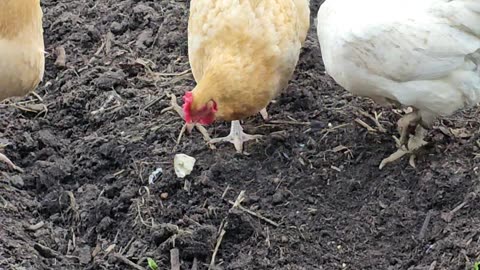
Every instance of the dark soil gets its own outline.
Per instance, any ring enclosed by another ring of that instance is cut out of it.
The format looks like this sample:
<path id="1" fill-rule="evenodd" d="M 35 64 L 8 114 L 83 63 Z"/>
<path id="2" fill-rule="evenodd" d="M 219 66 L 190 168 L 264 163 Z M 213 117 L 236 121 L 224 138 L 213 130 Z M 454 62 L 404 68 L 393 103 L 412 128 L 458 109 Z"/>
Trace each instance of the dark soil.
<path id="1" fill-rule="evenodd" d="M 45 40 L 48 54 L 44 81 L 37 91 L 49 109 L 47 114 L 38 114 L 11 106 L 1 107 L 0 128 L 2 141 L 10 144 L 3 150 L 25 173 L 13 173 L 1 163 L 0 194 L 0 269 L 133 269 L 122 258 L 147 269 L 147 257 L 153 258 L 161 269 L 170 269 L 170 249 L 179 248 L 182 269 L 191 269 L 196 260 L 200 269 L 208 269 L 221 224 L 228 222 L 216 259 L 219 269 L 472 269 L 473 262 L 480 260 L 480 161 L 474 154 L 479 152 L 477 111 L 464 112 L 438 122 L 429 134 L 430 145 L 418 159 L 416 169 L 409 166 L 407 157 L 379 171 L 379 162 L 396 149 L 391 135 L 396 135 L 395 123 L 399 116 L 391 110 L 374 105 L 370 100 L 353 97 L 325 75 L 313 24 L 295 76 L 288 89 L 268 110 L 273 120 L 309 122 L 311 125 L 265 124 L 259 115 L 248 119 L 244 126 L 248 132 L 265 134 L 264 139 L 245 145 L 250 156 L 236 155 L 232 145 L 219 145 L 217 150 L 210 150 L 198 132 L 185 136 L 175 150 L 176 138 L 184 123 L 175 112 L 160 113 L 169 105 L 168 92 L 180 96 L 195 85 L 191 74 L 180 75 L 189 68 L 186 35 L 189 1 L 108 0 L 99 1 L 42 0 L 44 11 Z M 194 171 L 185 180 L 177 178 L 173 169 L 174 153 L 185 153 L 198 159 Z M 359 107 L 370 113 L 384 111 L 381 120 L 388 133 L 370 133 L 354 121 L 357 117 L 373 126 L 372 122 L 357 112 Z M 280 224 L 275 226 L 232 206 L 228 201 L 234 201 L 243 189 L 246 193 L 242 206 Z M 227 134 L 230 124 L 219 122 L 207 128 L 214 137 Z M 66 67 L 56 67 L 54 50 L 61 45 L 66 49 Z M 164 172 L 151 186 L 148 177 L 158 167 Z M 321 1 L 312 1 L 312 23 Z M 33 95 L 19 100 L 40 103 Z"/>

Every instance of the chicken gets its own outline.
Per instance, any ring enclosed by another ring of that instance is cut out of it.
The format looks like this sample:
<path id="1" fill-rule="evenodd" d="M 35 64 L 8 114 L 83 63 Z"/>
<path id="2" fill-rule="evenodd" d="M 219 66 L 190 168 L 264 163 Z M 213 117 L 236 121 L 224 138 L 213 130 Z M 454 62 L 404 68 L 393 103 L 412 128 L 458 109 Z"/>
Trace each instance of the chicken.
<path id="1" fill-rule="evenodd" d="M 197 85 L 192 91 L 185 93 L 183 110 L 186 123 L 212 124 L 215 120 L 231 121 L 231 132 L 227 137 L 214 139 L 209 142 L 214 143 L 226 141 L 234 144 L 237 152 L 243 152 L 243 143 L 259 137 L 259 135 L 250 135 L 244 133 L 239 120 L 246 118 L 260 112 L 265 119 L 269 116 L 265 109 L 271 100 L 285 88 L 292 76 L 299 58 L 301 48 L 306 38 L 310 23 L 309 0 L 272 0 L 268 1 L 256 0 L 191 0 L 190 5 L 190 14 L 188 28 L 189 59 Z"/>
<path id="2" fill-rule="evenodd" d="M 326 0 L 318 12 L 317 31 L 326 71 L 339 84 L 354 95 L 368 97 L 381 104 L 397 104 L 412 107 L 413 111 L 402 117 L 397 124 L 400 135 L 398 142 L 399 150 L 381 162 L 380 168 L 406 154 L 412 154 L 426 144 L 424 140 L 425 128 L 431 128 L 436 118 L 453 114 L 456 111 L 477 104 L 480 100 L 480 1 L 476 0 L 334 0 Z M 414 165 L 413 154 L 410 161 Z"/>
<path id="3" fill-rule="evenodd" d="M 10 97 L 25 95 L 34 90 L 43 78 L 44 70 L 44 48 L 42 18 L 43 14 L 40 5 L 40 0 L 0 0 L 0 101 Z M 4 155 L 0 153 L 0 160 L 6 163 L 11 169 L 22 170 L 16 166 Z"/>

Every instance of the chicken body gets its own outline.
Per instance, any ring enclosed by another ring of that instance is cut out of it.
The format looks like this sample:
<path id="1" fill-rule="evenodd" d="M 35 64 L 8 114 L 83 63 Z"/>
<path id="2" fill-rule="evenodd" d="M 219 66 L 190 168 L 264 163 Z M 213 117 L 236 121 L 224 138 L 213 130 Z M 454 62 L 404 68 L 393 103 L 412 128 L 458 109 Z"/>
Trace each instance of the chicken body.
<path id="1" fill-rule="evenodd" d="M 43 78 L 44 70 L 44 47 L 42 21 L 43 14 L 41 9 L 39 0 L 2 0 L 0 3 L 0 101 L 15 96 L 22 96 L 27 94 L 35 89 Z M 6 162 L 11 168 L 18 168 L 4 155 L 0 153 L 0 160 Z"/>
<path id="2" fill-rule="evenodd" d="M 238 151 L 242 151 L 243 142 L 256 137 L 244 134 L 238 121 L 259 112 L 268 105 L 271 100 L 285 88 L 292 76 L 299 58 L 300 50 L 306 38 L 310 20 L 309 0 L 304 0 L 192 0 L 190 4 L 190 14 L 188 30 L 189 59 L 197 85 L 189 95 L 190 102 L 184 106 L 185 115 L 195 122 L 209 124 L 215 120 L 233 121 L 231 134 L 225 138 L 214 139 L 210 142 L 227 141 L 234 143 Z"/>
<path id="3" fill-rule="evenodd" d="M 437 117 L 450 115 L 460 109 L 477 104 L 480 100 L 480 0 L 367 0 L 363 1 L 349 0 L 326 0 L 319 10 L 317 30 L 326 71 L 339 84 L 353 94 L 370 98 L 379 103 L 394 103 L 413 107 L 414 111 L 399 120 L 400 145 L 407 145 L 410 150 L 416 149 L 424 145 L 422 128 L 429 128 Z M 382 162 L 381 167 L 405 153 L 406 148 Z M 408 140 L 408 126 L 416 127 L 416 135 Z"/>

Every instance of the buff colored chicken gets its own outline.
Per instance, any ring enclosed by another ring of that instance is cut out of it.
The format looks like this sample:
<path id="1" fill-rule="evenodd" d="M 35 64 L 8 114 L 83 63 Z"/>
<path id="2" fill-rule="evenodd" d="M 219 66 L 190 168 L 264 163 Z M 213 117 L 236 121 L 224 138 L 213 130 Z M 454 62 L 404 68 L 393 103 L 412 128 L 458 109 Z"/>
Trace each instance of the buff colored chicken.
<path id="1" fill-rule="evenodd" d="M 380 168 L 406 154 L 412 154 L 427 143 L 423 140 L 426 128 L 430 128 L 437 117 L 450 115 L 460 109 L 477 104 L 480 100 L 480 0 L 326 0 L 319 10 L 317 30 L 326 71 L 343 87 L 354 94 L 371 98 L 378 103 L 390 103 L 413 107 L 413 112 L 407 114 L 398 121 L 398 130 L 401 136 L 397 141 L 399 150 L 381 162 Z M 409 163 L 414 165 L 413 154 Z M 409 131 L 415 131 L 412 137 Z"/>
<path id="2" fill-rule="evenodd" d="M 310 22 L 309 0 L 191 0 L 190 5 L 190 13 L 188 31 L 189 59 L 197 85 L 192 91 L 185 93 L 183 111 L 186 122 L 206 125 L 218 120 L 232 121 L 230 136 L 213 139 L 209 143 L 230 142 L 234 144 L 237 152 L 243 152 L 243 143 L 260 136 L 245 134 L 240 124 L 240 120 L 260 112 L 266 118 L 266 107 L 287 85 L 292 76 L 299 58 L 301 48 L 306 38 Z"/>
<path id="3" fill-rule="evenodd" d="M 43 14 L 40 5 L 40 0 L 0 0 L 0 101 L 10 97 L 25 95 L 34 90 L 43 78 L 44 68 L 44 47 L 42 21 Z M 0 160 L 6 163 L 10 168 L 21 171 L 12 161 L 4 155 L 0 153 Z"/>

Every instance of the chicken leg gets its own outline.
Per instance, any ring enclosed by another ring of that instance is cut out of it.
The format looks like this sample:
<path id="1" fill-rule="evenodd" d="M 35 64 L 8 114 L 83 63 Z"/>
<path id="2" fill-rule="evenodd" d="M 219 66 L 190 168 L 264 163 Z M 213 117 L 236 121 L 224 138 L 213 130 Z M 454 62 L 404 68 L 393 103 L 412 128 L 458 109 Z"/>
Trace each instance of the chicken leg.
<path id="1" fill-rule="evenodd" d="M 410 131 L 413 126 L 416 130 L 416 128 L 421 120 L 421 117 L 417 109 L 413 109 L 413 111 L 405 115 L 400 119 L 398 120 L 397 124 L 397 128 L 400 135 L 400 140 L 399 138 L 400 146 L 408 146 L 408 142 Z"/>
<path id="2" fill-rule="evenodd" d="M 250 135 L 243 132 L 243 128 L 241 126 L 240 121 L 236 120 L 231 122 L 231 130 L 229 135 L 225 137 L 217 138 L 213 139 L 209 141 L 209 144 L 214 144 L 220 142 L 229 142 L 233 144 L 238 153 L 243 153 L 243 143 L 247 141 L 257 139 L 262 137 L 262 135 Z"/>

